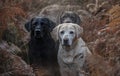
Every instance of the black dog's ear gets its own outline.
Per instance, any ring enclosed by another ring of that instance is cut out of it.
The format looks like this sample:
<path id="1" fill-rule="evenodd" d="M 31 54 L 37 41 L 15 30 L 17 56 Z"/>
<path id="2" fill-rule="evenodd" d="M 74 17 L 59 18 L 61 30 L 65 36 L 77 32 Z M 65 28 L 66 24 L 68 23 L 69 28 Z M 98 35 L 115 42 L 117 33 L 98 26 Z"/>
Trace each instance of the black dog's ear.
<path id="1" fill-rule="evenodd" d="M 50 33 L 56 25 L 56 23 L 50 20 L 49 19 L 50 29 L 49 27 Z"/>
<path id="2" fill-rule="evenodd" d="M 56 25 L 56 23 L 51 20 L 47 18 L 44 18 L 44 21 L 48 26 L 50 33 Z"/>
<path id="3" fill-rule="evenodd" d="M 31 30 L 32 25 L 32 21 L 35 19 L 33 17 L 31 20 L 25 23 L 25 27 L 28 32 L 32 31 Z"/>
<path id="4" fill-rule="evenodd" d="M 25 23 L 25 28 L 29 33 L 31 29 L 31 21 L 27 21 L 29 22 Z"/>

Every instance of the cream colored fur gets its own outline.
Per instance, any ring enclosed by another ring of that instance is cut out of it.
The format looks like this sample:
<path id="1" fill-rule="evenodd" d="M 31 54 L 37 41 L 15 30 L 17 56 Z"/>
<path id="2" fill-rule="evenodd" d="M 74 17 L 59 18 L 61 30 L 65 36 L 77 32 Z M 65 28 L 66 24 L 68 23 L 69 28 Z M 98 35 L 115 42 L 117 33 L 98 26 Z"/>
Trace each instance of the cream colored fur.
<path id="1" fill-rule="evenodd" d="M 81 35 L 83 31 L 82 27 L 79 26 L 79 25 L 71 23 L 65 23 L 58 25 L 53 31 L 54 39 L 57 40 L 57 38 L 60 42 L 59 38 L 60 40 L 59 32 L 61 29 L 65 29 L 65 32 L 70 29 L 72 28 L 70 27 L 76 27 L 71 29 L 76 31 L 75 34 L 76 36 L 74 37 L 77 37 L 75 41 L 75 43 L 74 41 L 70 47 L 64 46 L 61 44 L 61 41 L 59 45 L 58 56 L 58 62 L 60 66 L 61 76 L 86 76 L 82 73 L 83 69 L 83 65 L 85 64 L 85 61 L 87 54 L 91 54 L 90 50 L 88 48 L 85 43 L 80 36 Z"/>

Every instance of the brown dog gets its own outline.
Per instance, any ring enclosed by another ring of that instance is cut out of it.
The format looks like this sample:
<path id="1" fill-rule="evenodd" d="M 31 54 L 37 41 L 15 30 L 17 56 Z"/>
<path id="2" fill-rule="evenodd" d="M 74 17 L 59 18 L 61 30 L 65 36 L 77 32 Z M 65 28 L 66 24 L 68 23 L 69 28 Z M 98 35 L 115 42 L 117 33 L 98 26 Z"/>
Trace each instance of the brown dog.
<path id="1" fill-rule="evenodd" d="M 60 23 L 74 23 L 80 25 L 81 24 L 81 20 L 79 16 L 80 15 L 78 15 L 75 13 L 71 11 L 66 11 L 61 15 L 60 19 Z"/>

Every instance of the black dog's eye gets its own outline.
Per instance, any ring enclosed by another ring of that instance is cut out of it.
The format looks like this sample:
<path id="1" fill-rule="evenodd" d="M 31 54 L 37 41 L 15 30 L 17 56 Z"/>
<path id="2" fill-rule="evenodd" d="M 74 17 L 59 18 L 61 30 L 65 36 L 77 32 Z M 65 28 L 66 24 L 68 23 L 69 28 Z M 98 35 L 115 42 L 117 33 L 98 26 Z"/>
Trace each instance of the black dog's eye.
<path id="1" fill-rule="evenodd" d="M 36 26 L 36 24 L 33 24 L 32 27 L 35 28 Z"/>
<path id="2" fill-rule="evenodd" d="M 70 30 L 70 34 L 73 34 L 75 32 L 71 31 Z"/>
<path id="3" fill-rule="evenodd" d="M 48 26 L 47 23 L 43 22 L 41 22 L 42 27 L 46 28 Z"/>
<path id="4" fill-rule="evenodd" d="M 42 22 L 41 21 L 41 25 L 44 25 L 46 23 Z"/>
<path id="5" fill-rule="evenodd" d="M 64 31 L 59 32 L 62 34 L 64 34 Z"/>
<path id="6" fill-rule="evenodd" d="M 35 27 L 38 23 L 39 22 L 34 22 L 33 24 Z"/>

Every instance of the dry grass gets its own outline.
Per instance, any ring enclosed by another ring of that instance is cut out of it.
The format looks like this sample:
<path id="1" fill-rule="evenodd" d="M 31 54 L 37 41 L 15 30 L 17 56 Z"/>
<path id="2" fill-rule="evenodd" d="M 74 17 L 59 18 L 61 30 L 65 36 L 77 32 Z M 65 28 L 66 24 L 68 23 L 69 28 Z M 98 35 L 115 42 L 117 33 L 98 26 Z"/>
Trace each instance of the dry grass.
<path id="1" fill-rule="evenodd" d="M 114 34 L 118 32 L 116 31 L 119 31 L 120 27 L 120 12 L 119 14 L 120 10 L 120 6 L 118 5 L 116 5 L 112 7 L 107 13 L 109 16 L 109 21 L 110 21 L 108 25 L 107 23 L 107 27 L 99 31 L 102 33 L 104 33 L 105 32 Z"/>
<path id="2" fill-rule="evenodd" d="M 88 6 L 86 6 L 91 13 L 96 14 L 99 12 L 103 10 L 102 7 L 107 4 L 108 4 L 108 1 L 105 1 L 101 3 L 100 4 L 99 0 L 95 0 L 95 3 L 90 3 L 86 5 Z"/>
<path id="3" fill-rule="evenodd" d="M 119 23 L 120 21 L 118 13 L 119 10 L 114 8 L 119 8 L 119 6 L 117 5 L 115 6 L 108 11 L 107 13 L 111 14 L 109 18 L 109 22 L 108 22 L 101 20 L 98 19 L 98 22 L 95 18 L 95 20 L 86 20 L 86 23 L 83 25 L 85 32 L 83 36 L 83 37 L 88 44 L 90 44 L 90 49 L 92 50 L 93 54 L 93 56 L 88 57 L 87 62 L 88 60 L 90 76 L 119 76 L 120 74 L 120 66 L 119 68 L 120 62 L 120 47 L 119 49 L 120 43 L 120 23 Z M 98 35 L 98 32 L 102 32 L 101 33 Z M 106 24 L 107 23 L 107 26 L 105 26 Z M 92 44 L 91 42 L 92 40 Z M 102 28 L 102 31 L 101 30 Z"/>
<path id="4" fill-rule="evenodd" d="M 0 61 L 1 59 L 0 66 L 0 76 L 35 76 L 33 73 L 33 72 L 32 68 L 28 65 L 19 57 L 12 54 L 5 50 L 2 50 L 0 47 Z"/>
<path id="5" fill-rule="evenodd" d="M 24 19 L 27 15 L 23 8 L 21 4 L 22 1 L 20 0 L 21 1 L 12 0 L 14 1 L 8 0 L 2 0 L 0 1 L 2 6 L 1 8 L 0 6 L 0 18 L 1 16 L 0 21 L 1 21 L 0 24 L 1 26 L 0 27 L 1 33 L 0 38 L 1 38 L 3 31 L 7 29 L 9 23 L 13 23 L 13 21 L 15 25 L 17 25 L 19 21 L 19 19 L 23 18 L 24 16 Z M 20 27 L 18 26 L 17 26 L 18 28 Z"/>
<path id="6" fill-rule="evenodd" d="M 91 56 L 88 56 L 87 61 L 88 66 L 89 70 L 88 69 L 89 75 L 87 76 L 119 76 L 120 74 L 120 69 L 119 64 L 112 65 L 112 64 L 107 61 L 105 61 L 104 57 L 99 56 L 98 54 L 95 54 Z"/>
<path id="7" fill-rule="evenodd" d="M 120 6 L 118 5 L 113 6 L 110 10 L 106 12 L 100 13 L 103 9 L 110 8 L 109 5 L 104 4 L 104 0 L 102 0 L 99 2 L 94 3 L 94 0 L 74 0 L 76 1 L 70 0 L 44 0 L 1 0 L 0 3 L 0 17 L 1 15 L 0 22 L 0 41 L 4 33 L 4 40 L 11 44 L 12 44 L 19 48 L 23 51 L 27 50 L 26 42 L 23 39 L 26 34 L 26 33 L 22 27 L 21 29 L 20 23 L 23 19 L 28 17 L 30 18 L 32 14 L 35 15 L 37 15 L 45 6 L 49 7 L 49 5 L 56 4 L 64 6 L 67 5 L 77 6 L 77 8 L 75 7 L 74 6 L 75 10 L 82 10 L 78 8 L 87 9 L 85 8 L 87 4 L 94 4 L 93 14 L 92 15 L 88 18 L 84 18 L 83 22 L 81 26 L 83 26 L 84 30 L 83 38 L 88 45 L 89 47 L 92 51 L 94 55 L 89 57 L 88 57 L 87 61 L 88 65 L 87 72 L 89 72 L 89 76 L 120 76 L 120 47 L 120 10 Z M 32 69 L 20 58 L 19 57 L 7 52 L 5 48 L 4 50 L 0 50 L 0 75 L 7 76 L 5 75 L 13 74 L 17 76 L 31 76 L 27 74 L 29 73 L 34 74 L 32 73 Z M 35 68 L 34 71 L 35 72 L 37 76 L 50 76 L 51 74 L 50 69 L 46 68 L 44 68 L 38 67 L 40 68 Z M 119 0 L 109 0 L 110 4 L 115 4 L 120 2 Z M 50 14 L 50 18 L 51 16 L 57 17 L 55 14 Z M 70 8 L 70 10 L 72 10 L 73 11 L 74 10 Z M 57 70 L 58 70 L 58 68 L 54 68 Z M 26 56 L 25 61 L 27 58 Z M 95 12 L 96 15 L 94 15 Z M 58 74 L 55 75 L 58 76 Z M 78 7 L 81 6 L 83 7 Z M 98 34 L 99 31 L 99 36 Z"/>

